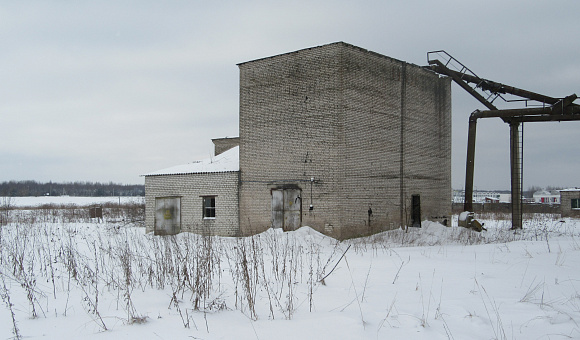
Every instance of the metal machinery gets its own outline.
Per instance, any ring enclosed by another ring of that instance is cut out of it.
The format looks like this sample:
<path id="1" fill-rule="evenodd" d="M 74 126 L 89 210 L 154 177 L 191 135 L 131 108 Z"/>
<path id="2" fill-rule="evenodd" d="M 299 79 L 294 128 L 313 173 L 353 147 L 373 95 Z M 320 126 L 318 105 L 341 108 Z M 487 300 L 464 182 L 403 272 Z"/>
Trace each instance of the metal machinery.
<path id="1" fill-rule="evenodd" d="M 562 98 L 554 98 L 481 78 L 445 51 L 441 50 L 427 53 L 429 67 L 435 72 L 448 76 L 485 106 L 489 109 L 482 111 L 476 110 L 470 114 L 469 121 L 465 185 L 465 192 L 464 211 L 473 212 L 473 189 L 476 131 L 477 120 L 481 118 L 500 118 L 510 126 L 510 152 L 511 186 L 512 218 L 512 229 L 522 229 L 522 223 L 523 131 L 523 122 L 574 121 L 580 120 L 580 105 L 572 103 L 578 98 L 575 94 Z M 493 103 L 498 97 L 507 102 L 523 102 L 524 107 L 516 109 L 498 109 Z M 519 98 L 512 100 L 506 99 L 505 95 L 511 95 Z M 466 227 L 475 229 L 471 223 L 464 223 Z"/>

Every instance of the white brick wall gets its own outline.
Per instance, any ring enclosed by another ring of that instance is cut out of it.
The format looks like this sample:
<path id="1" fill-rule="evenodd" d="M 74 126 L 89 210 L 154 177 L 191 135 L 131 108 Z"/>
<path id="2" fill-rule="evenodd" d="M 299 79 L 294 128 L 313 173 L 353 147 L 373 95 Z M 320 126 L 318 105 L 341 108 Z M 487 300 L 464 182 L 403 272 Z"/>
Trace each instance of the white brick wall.
<path id="1" fill-rule="evenodd" d="M 239 145 L 239 138 L 237 137 L 228 137 L 224 138 L 220 138 L 212 139 L 212 141 L 214 145 L 214 155 L 216 156 Z"/>
<path id="2" fill-rule="evenodd" d="M 155 220 L 155 197 L 181 196 L 181 231 L 189 231 L 201 234 L 207 234 L 225 236 L 239 236 L 238 199 L 238 190 L 239 172 L 222 172 L 220 173 L 208 173 L 179 175 L 145 176 L 146 204 L 146 227 L 148 232 L 154 231 Z M 202 196 L 216 196 L 216 219 L 203 219 Z"/>
<path id="3" fill-rule="evenodd" d="M 580 217 L 580 210 L 576 209 L 572 209 L 571 200 L 574 199 L 580 199 L 580 190 L 570 190 L 568 191 L 561 191 L 560 194 L 561 204 L 560 202 L 561 216 L 564 217 Z"/>
<path id="4" fill-rule="evenodd" d="M 342 43 L 336 43 L 240 64 L 240 223 L 242 234 L 250 234 L 270 228 L 271 220 L 271 188 L 292 184 L 302 188 L 303 224 L 342 238 L 388 229 L 407 224 L 409 219 L 411 194 L 421 194 L 422 218 L 438 219 L 451 213 L 451 81 L 422 68 Z M 369 226 L 368 211 L 370 206 L 373 212 Z M 311 197 L 310 177 L 315 177 Z M 307 210 L 311 203 L 315 210 Z"/>

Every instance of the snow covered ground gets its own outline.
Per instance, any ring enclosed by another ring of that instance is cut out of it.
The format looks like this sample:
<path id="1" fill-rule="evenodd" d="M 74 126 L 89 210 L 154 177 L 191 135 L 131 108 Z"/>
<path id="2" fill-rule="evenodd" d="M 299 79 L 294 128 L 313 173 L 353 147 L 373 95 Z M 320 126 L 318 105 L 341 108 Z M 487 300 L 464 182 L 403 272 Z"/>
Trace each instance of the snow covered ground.
<path id="1" fill-rule="evenodd" d="M 23 338 L 68 339 L 448 339 L 561 339 L 580 338 L 580 220 L 554 218 L 545 214 L 525 221 L 525 229 L 517 233 L 510 231 L 506 221 L 484 221 L 489 230 L 480 234 L 465 229 L 424 222 L 422 229 L 395 230 L 370 237 L 339 242 L 324 236 L 307 227 L 286 234 L 273 230 L 248 238 L 202 237 L 188 233 L 163 237 L 146 234 L 142 228 L 110 223 L 37 223 L 1 226 L 1 280 L 0 285 L 4 306 L 0 311 L 0 338 L 12 338 L 15 332 Z"/>

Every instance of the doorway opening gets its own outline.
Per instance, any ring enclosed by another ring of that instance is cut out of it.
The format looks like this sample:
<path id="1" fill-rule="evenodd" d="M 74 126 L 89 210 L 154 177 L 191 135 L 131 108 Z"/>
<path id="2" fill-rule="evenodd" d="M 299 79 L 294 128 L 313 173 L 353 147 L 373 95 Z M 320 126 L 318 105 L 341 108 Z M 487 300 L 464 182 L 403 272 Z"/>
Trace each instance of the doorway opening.
<path id="1" fill-rule="evenodd" d="M 420 195 L 416 194 L 414 194 L 413 196 L 412 194 L 411 215 L 411 226 L 414 227 L 421 227 L 421 210 L 420 199 Z"/>

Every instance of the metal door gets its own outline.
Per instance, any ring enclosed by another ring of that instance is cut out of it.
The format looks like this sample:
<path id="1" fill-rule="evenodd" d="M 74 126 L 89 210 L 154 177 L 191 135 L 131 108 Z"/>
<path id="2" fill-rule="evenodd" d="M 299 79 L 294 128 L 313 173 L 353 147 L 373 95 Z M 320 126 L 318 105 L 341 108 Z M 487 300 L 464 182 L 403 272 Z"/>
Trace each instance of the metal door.
<path id="1" fill-rule="evenodd" d="M 301 227 L 301 189 L 279 189 L 275 190 L 272 190 L 272 228 L 281 228 L 285 231 L 295 230 Z"/>
<path id="2" fill-rule="evenodd" d="M 162 198 L 156 198 L 155 203 L 155 224 L 154 235 L 173 235 L 179 233 L 181 224 L 180 219 L 181 216 L 180 211 L 180 197 L 166 197 Z"/>
<path id="3" fill-rule="evenodd" d="M 296 230 L 301 227 L 301 191 L 298 189 L 285 189 L 284 192 L 284 225 L 283 227 L 284 231 Z"/>
<path id="4" fill-rule="evenodd" d="M 283 228 L 284 222 L 284 199 L 283 190 L 272 190 L 272 228 Z"/>

